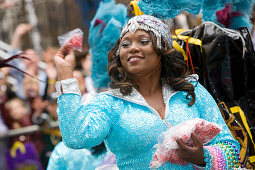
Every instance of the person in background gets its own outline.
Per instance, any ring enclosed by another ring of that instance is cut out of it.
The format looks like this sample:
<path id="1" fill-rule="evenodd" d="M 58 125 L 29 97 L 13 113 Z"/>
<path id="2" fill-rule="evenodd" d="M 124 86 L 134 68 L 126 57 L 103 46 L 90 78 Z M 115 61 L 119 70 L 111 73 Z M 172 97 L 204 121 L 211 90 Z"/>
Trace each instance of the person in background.
<path id="1" fill-rule="evenodd" d="M 88 52 L 85 56 L 85 57 L 81 59 L 81 65 L 83 72 L 84 77 L 85 75 L 85 80 L 86 88 L 88 92 L 95 92 L 95 89 L 93 85 L 93 81 L 91 77 L 91 66 L 92 68 L 91 54 Z"/>
<path id="2" fill-rule="evenodd" d="M 28 126 L 33 125 L 33 123 L 31 119 L 32 115 L 33 114 L 29 113 L 29 109 L 25 102 L 21 99 L 16 97 L 11 99 L 6 102 L 6 108 L 11 119 L 11 127 L 8 128 L 11 129 L 17 129 L 19 128 Z M 40 133 L 33 133 L 35 134 L 27 135 L 23 135 L 17 136 L 12 138 L 9 144 L 9 148 L 10 147 L 12 146 L 14 142 L 19 141 L 24 143 L 29 142 L 33 142 L 39 154 L 39 152 L 41 152 L 44 147 L 44 143 L 42 142 L 42 138 Z"/>
<path id="3" fill-rule="evenodd" d="M 74 77 L 77 79 L 79 86 L 80 91 L 81 91 L 82 98 L 82 102 L 85 106 L 96 94 L 97 93 L 93 90 L 89 92 L 87 89 L 87 88 L 84 77 L 83 76 L 82 71 L 78 69 L 76 69 L 75 71 L 74 69 L 73 76 Z"/>
<path id="4" fill-rule="evenodd" d="M 13 34 L 12 40 L 11 41 L 11 45 L 12 49 L 13 50 L 9 51 L 10 56 L 23 52 L 22 53 L 23 57 L 24 56 L 30 59 L 28 60 L 24 59 L 12 60 L 10 64 L 26 72 L 39 79 L 40 80 L 39 85 L 39 95 L 42 96 L 44 95 L 46 86 L 47 85 L 46 80 L 47 77 L 45 71 L 38 66 L 40 59 L 36 51 L 32 49 L 27 49 L 22 52 L 21 50 L 21 44 L 23 36 L 27 33 L 33 28 L 32 25 L 24 23 L 20 23 L 16 28 Z M 15 70 L 17 69 L 10 68 L 10 73 L 9 71 L 10 76 L 14 77 L 17 81 L 16 87 L 17 91 L 16 92 L 19 98 L 25 99 L 25 95 L 23 89 L 23 84 L 24 74 L 19 71 Z"/>
<path id="5" fill-rule="evenodd" d="M 22 86 L 24 83 L 24 91 L 22 88 L 22 92 L 26 95 L 26 99 L 33 99 L 39 96 L 39 87 L 38 80 L 34 78 L 32 70 L 33 66 L 28 68 L 26 72 L 11 64 L 12 61 L 20 59 L 25 60 L 30 60 L 29 58 L 19 55 L 14 55 L 9 58 L 0 60 L 0 69 L 2 76 L 0 82 L 1 87 L 0 94 L 0 101 L 1 115 L 6 123 L 9 129 L 17 129 L 23 127 L 29 126 L 34 124 L 32 117 L 36 114 L 37 109 L 32 106 L 29 100 L 25 100 L 18 97 L 13 93 L 12 88 L 7 82 L 9 74 L 9 66 L 15 69 L 19 72 L 26 75 L 22 80 Z M 38 153 L 42 151 L 44 144 L 41 137 L 41 134 L 36 132 L 36 133 L 28 135 L 21 135 L 12 137 L 8 145 L 10 148 L 14 142 L 17 141 L 24 143 L 28 142 L 32 142 L 35 146 Z M 9 78 L 8 82 L 10 82 Z M 31 78 L 31 80 L 28 79 Z"/>
<path id="6" fill-rule="evenodd" d="M 55 47 L 48 47 L 46 50 L 41 53 L 42 55 L 42 60 L 46 65 L 45 71 L 47 75 L 47 86 L 45 91 L 45 95 L 52 95 L 52 93 L 55 93 L 55 89 L 54 85 L 56 81 L 57 76 L 56 71 L 56 69 L 54 65 L 54 57 L 58 49 Z"/>
<path id="7" fill-rule="evenodd" d="M 7 141 L 5 139 L 1 139 L 0 142 L 0 167 L 4 169 L 6 169 L 5 160 L 4 158 L 7 146 Z M 1 111 L 0 114 L 0 136 L 4 136 L 7 133 L 8 129 L 6 125 L 4 123 L 1 116 Z"/>
<path id="8" fill-rule="evenodd" d="M 86 86 L 85 91 L 86 91 L 85 95 L 87 96 L 91 94 L 93 95 L 97 92 L 96 91 L 93 85 L 93 81 L 91 77 L 91 68 L 92 64 L 90 52 L 89 54 L 86 49 L 84 52 L 75 51 L 75 56 L 77 60 L 76 59 L 75 69 L 76 71 L 81 72 L 85 83 L 84 85 Z M 82 91 L 84 91 L 83 89 Z M 57 77 L 57 74 L 56 75 Z"/>

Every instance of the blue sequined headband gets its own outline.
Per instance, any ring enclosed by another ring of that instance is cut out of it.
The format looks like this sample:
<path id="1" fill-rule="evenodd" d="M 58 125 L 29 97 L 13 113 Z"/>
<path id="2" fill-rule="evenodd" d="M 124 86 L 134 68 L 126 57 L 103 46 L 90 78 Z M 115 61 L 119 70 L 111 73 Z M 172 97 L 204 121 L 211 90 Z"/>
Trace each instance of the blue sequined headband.
<path id="1" fill-rule="evenodd" d="M 149 15 L 138 15 L 140 16 L 136 16 L 130 19 L 126 25 L 124 26 L 120 36 L 121 39 L 129 30 L 131 34 L 133 34 L 138 30 L 152 31 L 156 37 L 157 39 L 157 46 L 160 50 L 162 48 L 161 45 L 161 37 L 168 43 L 169 47 L 172 47 L 172 39 L 170 31 L 167 25 L 165 24 L 160 20 L 159 19 Z"/>

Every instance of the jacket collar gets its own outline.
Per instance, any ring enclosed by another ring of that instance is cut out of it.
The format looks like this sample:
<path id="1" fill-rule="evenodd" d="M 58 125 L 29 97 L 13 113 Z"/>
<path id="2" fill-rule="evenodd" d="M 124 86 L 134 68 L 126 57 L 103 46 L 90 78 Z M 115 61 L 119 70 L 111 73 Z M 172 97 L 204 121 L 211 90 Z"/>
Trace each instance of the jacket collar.
<path id="1" fill-rule="evenodd" d="M 120 89 L 111 89 L 105 92 L 104 93 L 121 99 L 135 103 L 141 105 L 145 106 L 149 106 L 149 105 L 144 98 L 140 93 L 138 93 L 140 92 L 133 87 L 132 86 L 132 90 L 131 94 L 127 95 L 122 95 L 122 92 L 121 94 Z M 166 104 L 168 103 L 170 98 L 176 93 L 179 92 L 174 90 L 171 87 L 164 82 L 162 84 L 162 90 L 164 103 Z M 198 76 L 197 74 L 194 74 L 187 76 L 185 79 L 189 81 L 194 81 L 195 79 L 198 80 Z"/>

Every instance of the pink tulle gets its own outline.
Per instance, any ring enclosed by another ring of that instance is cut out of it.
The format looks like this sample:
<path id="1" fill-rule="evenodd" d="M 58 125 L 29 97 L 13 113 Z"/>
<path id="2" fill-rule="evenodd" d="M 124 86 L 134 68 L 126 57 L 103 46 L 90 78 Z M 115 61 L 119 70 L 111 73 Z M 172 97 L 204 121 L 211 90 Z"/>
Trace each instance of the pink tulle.
<path id="1" fill-rule="evenodd" d="M 179 147 L 175 140 L 179 138 L 185 143 L 189 146 L 195 146 L 191 137 L 191 133 L 194 133 L 201 141 L 204 145 L 210 141 L 221 132 L 221 127 L 215 123 L 206 121 L 207 120 L 196 118 L 197 119 L 190 120 L 185 121 L 173 127 L 171 127 L 165 132 L 161 134 L 160 138 L 159 143 L 154 146 L 157 149 L 153 157 L 149 167 L 153 168 L 157 168 L 161 166 L 166 162 L 170 162 L 174 164 L 186 165 L 188 163 L 184 161 L 178 156 L 177 150 Z"/>

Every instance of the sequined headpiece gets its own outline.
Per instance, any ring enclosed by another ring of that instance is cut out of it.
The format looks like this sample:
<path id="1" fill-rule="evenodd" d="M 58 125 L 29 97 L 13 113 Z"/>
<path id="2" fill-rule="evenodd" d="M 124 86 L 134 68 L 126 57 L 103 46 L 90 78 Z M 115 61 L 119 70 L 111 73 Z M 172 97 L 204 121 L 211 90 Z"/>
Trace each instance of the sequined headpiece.
<path id="1" fill-rule="evenodd" d="M 136 16 L 130 19 L 126 25 L 124 27 L 121 33 L 120 38 L 122 38 L 129 30 L 131 34 L 133 34 L 138 30 L 152 31 L 156 37 L 157 39 L 157 46 L 160 50 L 162 48 L 161 45 L 161 38 L 163 37 L 164 40 L 168 43 L 169 47 L 172 47 L 172 39 L 170 31 L 167 25 L 165 24 L 160 20 L 152 16 L 148 15 L 139 15 L 141 16 Z"/>

